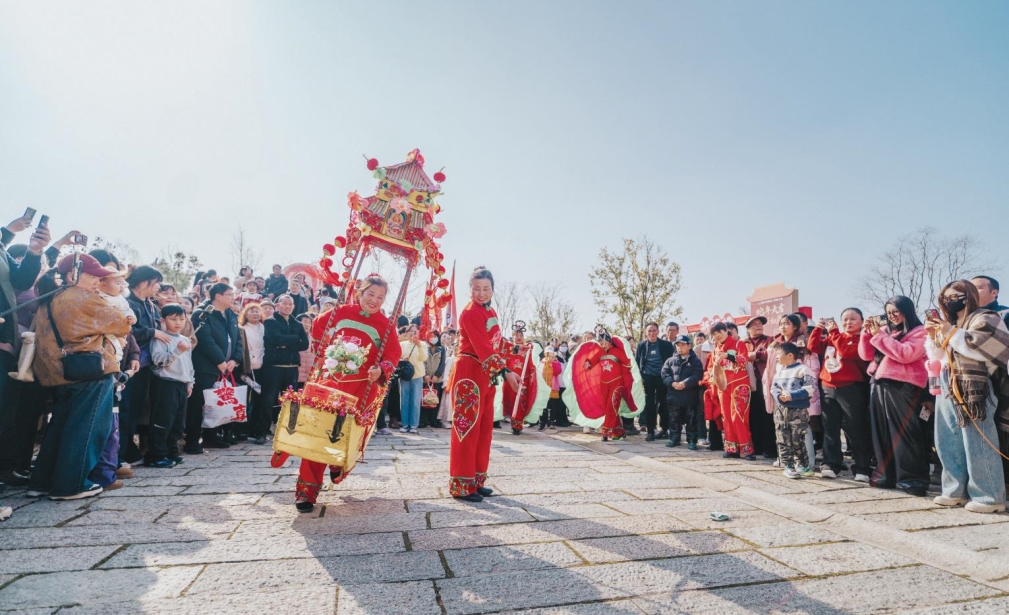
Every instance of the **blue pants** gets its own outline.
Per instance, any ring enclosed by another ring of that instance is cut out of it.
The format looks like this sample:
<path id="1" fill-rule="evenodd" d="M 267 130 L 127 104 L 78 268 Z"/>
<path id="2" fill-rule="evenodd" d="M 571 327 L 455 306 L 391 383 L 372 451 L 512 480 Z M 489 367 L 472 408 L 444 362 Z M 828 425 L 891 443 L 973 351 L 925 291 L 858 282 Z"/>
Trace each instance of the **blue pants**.
<path id="1" fill-rule="evenodd" d="M 949 398 L 948 371 L 944 369 L 942 380 L 942 393 L 936 397 L 935 443 L 938 454 L 943 466 L 942 477 L 942 491 L 945 496 L 955 498 L 966 498 L 982 504 L 1000 504 L 1005 502 L 1006 496 L 1001 460 L 998 450 L 999 442 L 994 420 L 995 403 L 990 399 L 984 421 L 972 421 L 968 418 L 964 426 L 960 428 L 954 402 Z"/>
<path id="2" fill-rule="evenodd" d="M 51 420 L 42 443 L 30 481 L 30 489 L 49 493 L 52 497 L 71 495 L 87 490 L 93 483 L 88 477 L 99 461 L 113 426 L 113 376 L 106 376 L 99 380 L 65 385 L 55 388 L 55 402 Z"/>
<path id="3" fill-rule="evenodd" d="M 116 482 L 117 478 L 119 446 L 119 413 L 114 411 L 112 417 L 112 428 L 95 468 L 90 473 L 87 479 L 104 487 Z"/>
<path id="4" fill-rule="evenodd" d="M 406 382 L 400 380 L 401 422 L 403 428 L 411 427 L 416 428 L 419 424 L 420 410 L 424 378 L 416 378 Z"/>

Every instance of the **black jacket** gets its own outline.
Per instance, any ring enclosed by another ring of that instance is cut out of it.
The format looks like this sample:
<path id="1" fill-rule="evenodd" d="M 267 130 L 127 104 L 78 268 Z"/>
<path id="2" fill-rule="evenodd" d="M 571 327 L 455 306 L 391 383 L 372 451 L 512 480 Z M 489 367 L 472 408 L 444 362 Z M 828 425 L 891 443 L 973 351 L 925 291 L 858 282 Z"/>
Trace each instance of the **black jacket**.
<path id="1" fill-rule="evenodd" d="M 272 298 L 275 299 L 288 291 L 288 280 L 284 275 L 276 276 L 272 274 L 267 278 L 264 294 L 268 295 L 272 295 Z"/>
<path id="2" fill-rule="evenodd" d="M 703 367 L 697 355 L 691 350 L 688 356 L 684 358 L 677 353 L 664 363 L 661 374 L 663 382 L 667 391 L 667 404 L 674 406 L 696 406 L 698 402 L 698 385 L 703 376 Z M 683 382 L 687 387 L 682 390 L 676 390 L 670 386 L 675 382 Z"/>
<path id="3" fill-rule="evenodd" d="M 658 346 L 660 357 L 663 364 L 671 357 L 676 354 L 675 349 L 672 343 L 666 340 L 659 339 L 655 342 Z M 648 340 L 642 340 L 637 347 L 635 357 L 639 369 L 643 374 L 645 367 L 646 351 Z"/>
<path id="4" fill-rule="evenodd" d="M 0 246 L 0 257 L 6 262 L 9 273 L 9 281 L 14 291 L 15 295 L 32 287 L 35 283 L 41 270 L 41 256 L 27 251 L 20 264 L 7 254 L 5 247 L 14 238 L 14 234 L 5 228 L 2 228 L 2 242 L 5 246 Z M 0 323 L 0 342 L 17 346 L 18 331 L 16 314 L 6 316 L 4 323 Z M 17 306 L 11 305 L 6 294 L 0 289 L 0 311 L 5 311 Z"/>
<path id="5" fill-rule="evenodd" d="M 277 366 L 300 366 L 300 352 L 309 348 L 309 340 L 303 326 L 293 315 L 286 320 L 277 312 L 273 318 L 266 320 L 264 324 L 264 342 L 265 346 L 264 367 Z"/>
<path id="6" fill-rule="evenodd" d="M 200 329 L 196 334 L 198 342 L 194 349 L 192 358 L 195 372 L 216 375 L 220 373 L 218 365 L 232 360 L 241 365 L 243 358 L 243 347 L 237 317 L 233 310 L 216 310 L 206 316 L 206 322 L 199 328 L 206 308 L 198 308 L 192 315 L 193 326 Z"/>
<path id="7" fill-rule="evenodd" d="M 138 346 L 143 350 L 149 350 L 149 346 L 154 337 L 155 331 L 161 329 L 160 311 L 154 302 L 150 300 L 141 300 L 131 294 L 126 298 L 138 321 L 131 327 Z"/>
<path id="8" fill-rule="evenodd" d="M 294 302 L 294 310 L 291 317 L 296 318 L 301 315 L 307 313 L 309 308 L 309 304 L 306 298 L 299 294 L 297 295 L 291 295 Z"/>

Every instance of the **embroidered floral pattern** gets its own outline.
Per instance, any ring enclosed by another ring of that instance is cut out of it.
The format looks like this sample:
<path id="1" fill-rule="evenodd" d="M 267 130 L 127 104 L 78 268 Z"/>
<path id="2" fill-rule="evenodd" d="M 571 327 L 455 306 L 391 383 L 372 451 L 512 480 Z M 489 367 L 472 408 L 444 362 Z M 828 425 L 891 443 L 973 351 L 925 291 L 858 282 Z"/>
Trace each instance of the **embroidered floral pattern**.
<path id="1" fill-rule="evenodd" d="M 484 372 L 489 378 L 493 378 L 502 370 L 507 366 L 505 360 L 495 353 L 481 363 Z"/>
<path id="2" fill-rule="evenodd" d="M 619 413 L 622 401 L 624 400 L 626 393 L 626 388 L 623 386 L 617 386 L 611 394 L 611 407 L 615 413 Z"/>
<path id="3" fill-rule="evenodd" d="M 455 383 L 451 393 L 454 406 L 453 428 L 460 443 L 476 425 L 480 410 L 480 391 L 478 386 L 473 380 L 464 379 Z"/>
<path id="4" fill-rule="evenodd" d="M 486 473 L 477 472 L 475 478 L 476 489 L 483 487 L 486 481 L 487 475 Z"/>
<path id="5" fill-rule="evenodd" d="M 312 483 L 304 480 L 299 477 L 299 478 L 296 484 L 296 502 L 307 502 L 316 503 L 318 495 L 321 489 L 321 484 Z"/>
<path id="6" fill-rule="evenodd" d="M 463 497 L 474 493 L 479 486 L 476 478 L 452 477 L 451 476 L 449 485 L 450 495 L 454 497 Z"/>

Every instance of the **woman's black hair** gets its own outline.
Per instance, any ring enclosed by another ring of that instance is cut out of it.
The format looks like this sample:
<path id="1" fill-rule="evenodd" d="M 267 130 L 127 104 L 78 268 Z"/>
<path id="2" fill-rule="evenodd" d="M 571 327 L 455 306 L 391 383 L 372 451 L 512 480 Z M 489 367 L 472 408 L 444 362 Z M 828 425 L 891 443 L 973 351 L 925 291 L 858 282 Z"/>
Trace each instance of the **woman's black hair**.
<path id="1" fill-rule="evenodd" d="M 854 307 L 849 307 L 842 310 L 841 314 L 842 318 L 846 312 L 851 311 L 857 313 L 864 321 L 864 315 L 861 309 Z"/>
<path id="2" fill-rule="evenodd" d="M 720 331 L 728 333 L 728 329 L 727 325 L 723 322 L 718 322 L 710 327 L 709 332 L 713 334 Z"/>
<path id="3" fill-rule="evenodd" d="M 201 281 L 205 276 L 205 272 L 201 271 L 197 271 L 194 277 L 192 284 L 194 288 L 198 287 Z"/>
<path id="4" fill-rule="evenodd" d="M 802 324 L 800 317 L 794 313 L 783 315 L 779 320 L 779 325 L 781 320 L 785 320 L 786 319 L 792 324 L 795 329 L 797 334 L 805 333 L 801 330 Z"/>
<path id="5" fill-rule="evenodd" d="M 59 289 L 59 285 L 56 280 L 57 271 L 54 267 L 45 272 L 42 276 L 37 279 L 34 287 L 39 297 Z M 51 301 L 51 298 L 43 300 L 40 304 L 43 305 Z"/>
<path id="6" fill-rule="evenodd" d="M 132 270 L 126 279 L 130 289 L 134 288 L 145 282 L 152 281 L 160 283 L 164 279 L 162 273 L 154 267 L 143 265 Z"/>
<path id="7" fill-rule="evenodd" d="M 894 296 L 884 304 L 884 312 L 887 306 L 893 306 L 903 317 L 901 336 L 905 334 L 919 326 L 923 326 L 917 314 L 914 302 L 909 298 L 905 296 Z M 890 325 L 893 328 L 892 322 Z"/>
<path id="8" fill-rule="evenodd" d="M 211 269 L 206 272 L 205 277 L 210 278 L 208 277 L 216 276 L 217 274 L 216 270 Z"/>
<path id="9" fill-rule="evenodd" d="M 470 277 L 470 284 L 477 280 L 482 279 L 489 280 L 493 291 L 494 287 L 494 281 L 493 274 L 486 267 L 480 266 L 475 268 Z"/>
<path id="10" fill-rule="evenodd" d="M 121 264 L 118 258 L 110 252 L 104 249 L 94 249 L 89 252 L 89 255 L 96 259 L 102 266 L 108 266 L 111 262 L 117 270 L 121 268 Z"/>

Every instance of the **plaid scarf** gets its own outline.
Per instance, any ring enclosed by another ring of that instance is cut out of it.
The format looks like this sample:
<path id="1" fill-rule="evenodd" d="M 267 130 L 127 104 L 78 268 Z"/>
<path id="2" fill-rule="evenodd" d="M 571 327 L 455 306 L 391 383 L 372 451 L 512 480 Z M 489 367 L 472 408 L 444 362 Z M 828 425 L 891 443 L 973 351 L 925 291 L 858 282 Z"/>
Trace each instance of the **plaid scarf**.
<path id="1" fill-rule="evenodd" d="M 1006 389 L 1009 381 L 1006 375 L 1009 358 L 1009 332 L 996 313 L 981 309 L 968 316 L 962 328 L 966 344 L 972 351 L 984 357 L 983 361 L 962 355 L 946 347 L 950 365 L 954 404 L 958 413 L 958 421 L 961 426 L 965 426 L 967 417 L 975 421 L 983 421 L 986 417 L 986 408 L 994 386 L 998 404 L 996 412 L 1000 424 L 1005 423 L 1009 428 L 1005 411 L 1009 409 L 1009 396 Z"/>

